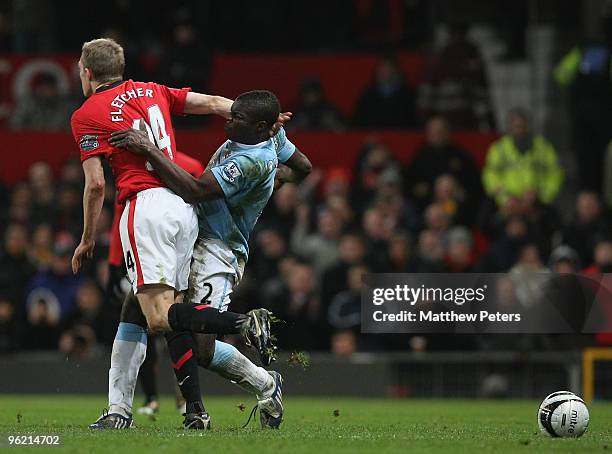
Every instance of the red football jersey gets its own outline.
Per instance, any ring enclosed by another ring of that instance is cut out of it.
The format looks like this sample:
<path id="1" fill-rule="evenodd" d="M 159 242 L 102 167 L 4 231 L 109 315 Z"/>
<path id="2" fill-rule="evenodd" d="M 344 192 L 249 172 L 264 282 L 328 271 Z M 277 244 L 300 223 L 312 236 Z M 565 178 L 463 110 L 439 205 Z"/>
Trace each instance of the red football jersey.
<path id="1" fill-rule="evenodd" d="M 109 254 L 108 261 L 110 265 L 120 266 L 123 259 L 123 253 L 120 239 L 119 228 L 119 222 L 125 205 L 117 200 L 115 211 L 109 247 Z M 198 178 L 204 173 L 205 169 L 204 165 L 198 160 L 180 152 L 175 152 L 174 157 L 175 163 L 195 177 Z"/>
<path id="2" fill-rule="evenodd" d="M 176 149 L 175 136 L 171 120 L 171 114 L 183 114 L 186 97 L 191 88 L 175 89 L 151 82 L 147 83 L 126 80 L 102 88 L 88 98 L 79 109 L 74 112 L 71 121 L 73 136 L 79 147 L 82 161 L 94 156 L 102 156 L 108 159 L 115 177 L 119 202 L 123 202 L 140 191 L 151 188 L 165 186 L 155 173 L 144 157 L 109 145 L 108 140 L 112 132 L 129 128 L 145 128 L 151 140 L 173 160 Z"/>

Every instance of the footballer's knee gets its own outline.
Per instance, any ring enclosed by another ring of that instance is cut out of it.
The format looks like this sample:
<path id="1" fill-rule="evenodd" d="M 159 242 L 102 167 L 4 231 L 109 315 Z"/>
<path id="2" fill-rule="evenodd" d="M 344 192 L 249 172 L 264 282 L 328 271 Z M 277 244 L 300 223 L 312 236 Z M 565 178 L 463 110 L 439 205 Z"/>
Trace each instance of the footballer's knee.
<path id="1" fill-rule="evenodd" d="M 167 317 L 161 314 L 155 313 L 151 314 L 147 317 L 147 323 L 149 330 L 155 333 L 164 333 L 172 330 L 170 329 L 168 322 Z"/>
<path id="2" fill-rule="evenodd" d="M 146 318 L 149 329 L 156 333 L 163 333 L 171 330 L 168 321 L 168 310 L 174 302 L 174 289 L 161 289 L 158 287 L 148 287 L 146 286 L 138 291 L 138 298 L 142 311 Z"/>

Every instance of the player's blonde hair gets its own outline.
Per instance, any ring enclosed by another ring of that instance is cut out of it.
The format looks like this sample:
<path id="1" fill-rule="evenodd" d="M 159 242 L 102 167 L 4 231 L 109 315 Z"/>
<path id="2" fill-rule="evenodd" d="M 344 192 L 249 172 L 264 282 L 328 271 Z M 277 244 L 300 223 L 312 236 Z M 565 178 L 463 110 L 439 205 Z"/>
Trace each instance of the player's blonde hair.
<path id="1" fill-rule="evenodd" d="M 106 38 L 92 40 L 84 43 L 82 47 L 81 62 L 84 68 L 88 68 L 92 71 L 94 79 L 99 82 L 104 82 L 109 80 L 122 78 L 125 67 L 125 60 L 123 48 L 114 40 Z"/>

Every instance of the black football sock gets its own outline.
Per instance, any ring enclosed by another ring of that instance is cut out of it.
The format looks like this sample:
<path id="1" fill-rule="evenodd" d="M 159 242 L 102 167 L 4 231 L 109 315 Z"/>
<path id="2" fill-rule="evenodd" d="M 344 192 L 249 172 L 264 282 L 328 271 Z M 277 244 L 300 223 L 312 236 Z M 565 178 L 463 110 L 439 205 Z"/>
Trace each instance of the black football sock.
<path id="1" fill-rule="evenodd" d="M 147 335 L 147 351 L 145 360 L 141 366 L 139 373 L 139 377 L 142 388 L 145 395 L 145 404 L 158 400 L 157 395 L 157 359 L 156 336 L 152 335 Z"/>
<path id="2" fill-rule="evenodd" d="M 238 334 L 242 325 L 247 318 L 244 314 L 240 314 L 227 311 L 221 312 L 217 309 L 204 304 L 197 305 L 193 305 L 185 303 L 178 303 L 170 306 L 168 313 L 169 324 L 173 331 L 189 331 L 197 333 L 212 334 Z"/>
<path id="3" fill-rule="evenodd" d="M 181 332 L 170 332 L 165 335 L 171 360 L 177 383 L 186 402 L 186 413 L 196 413 L 205 412 L 204 407 L 202 402 L 199 381 L 197 358 L 193 349 L 194 345 L 193 339 L 190 332 L 185 331 Z"/>

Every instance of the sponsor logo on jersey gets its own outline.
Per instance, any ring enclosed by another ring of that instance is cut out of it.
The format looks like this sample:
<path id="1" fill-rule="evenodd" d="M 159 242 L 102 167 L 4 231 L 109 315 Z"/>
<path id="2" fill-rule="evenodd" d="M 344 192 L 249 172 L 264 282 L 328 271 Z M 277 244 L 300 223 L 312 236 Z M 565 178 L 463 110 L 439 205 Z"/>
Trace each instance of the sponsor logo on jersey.
<path id="1" fill-rule="evenodd" d="M 222 177 L 227 181 L 231 183 L 234 183 L 235 179 L 241 175 L 241 172 L 239 168 L 236 163 L 232 162 L 231 162 L 224 166 L 224 167 L 222 171 Z"/>
<path id="2" fill-rule="evenodd" d="M 99 147 L 98 136 L 96 135 L 83 135 L 79 141 L 79 147 L 83 152 L 87 152 L 92 151 Z"/>

